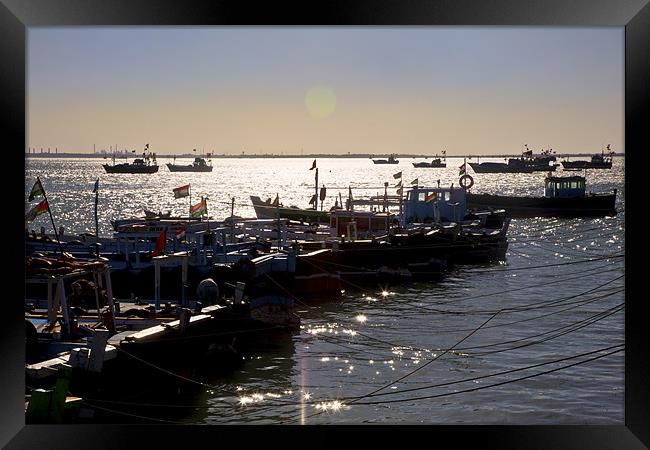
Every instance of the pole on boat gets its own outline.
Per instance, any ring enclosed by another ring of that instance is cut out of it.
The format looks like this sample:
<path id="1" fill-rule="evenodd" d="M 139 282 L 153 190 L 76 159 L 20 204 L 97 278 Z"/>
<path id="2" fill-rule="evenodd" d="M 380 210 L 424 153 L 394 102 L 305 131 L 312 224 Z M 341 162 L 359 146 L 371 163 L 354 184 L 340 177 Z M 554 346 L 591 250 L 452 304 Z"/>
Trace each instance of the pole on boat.
<path id="1" fill-rule="evenodd" d="M 233 238 L 234 239 L 235 232 L 234 227 L 235 229 L 234 222 L 234 211 L 235 201 L 235 197 L 232 197 L 231 202 L 231 235 Z"/>
<path id="2" fill-rule="evenodd" d="M 387 188 L 389 184 L 390 183 L 386 182 L 384 184 L 385 189 L 384 198 L 383 212 L 386 212 L 387 208 Z"/>
<path id="3" fill-rule="evenodd" d="M 99 238 L 98 229 L 98 207 L 99 185 L 99 178 L 97 178 L 94 188 L 95 198 L 94 208 L 95 224 L 96 249 L 97 259 L 100 255 L 99 251 L 99 247 L 98 236 Z"/>
<path id="4" fill-rule="evenodd" d="M 191 183 L 190 186 L 188 190 L 189 194 L 189 207 L 188 218 L 191 219 L 191 209 L 192 205 L 191 196 Z"/>
<path id="5" fill-rule="evenodd" d="M 207 197 L 202 197 L 202 201 L 204 202 L 205 206 L 205 213 L 207 221 L 207 228 L 208 234 L 212 234 L 210 232 L 209 213 L 208 215 L 207 201 L 208 197 L 206 196 Z"/>
<path id="6" fill-rule="evenodd" d="M 40 177 L 37 177 L 37 181 L 41 186 L 43 191 L 43 195 L 47 205 L 47 209 L 53 226 L 55 236 L 60 250 L 62 255 L 63 255 L 63 250 L 59 238 L 55 224 L 53 218 L 50 205 L 46 195 L 44 187 L 42 187 L 42 183 L 40 181 Z"/>
<path id="7" fill-rule="evenodd" d="M 314 209 L 317 210 L 318 210 L 318 194 L 319 196 L 318 187 L 318 168 L 316 168 L 315 177 L 315 196 Z"/>
<path id="8" fill-rule="evenodd" d="M 280 210 L 279 201 L 276 206 L 276 210 L 278 222 L 277 226 L 278 228 L 277 247 L 277 251 L 279 254 L 281 247 L 281 229 L 280 214 Z"/>

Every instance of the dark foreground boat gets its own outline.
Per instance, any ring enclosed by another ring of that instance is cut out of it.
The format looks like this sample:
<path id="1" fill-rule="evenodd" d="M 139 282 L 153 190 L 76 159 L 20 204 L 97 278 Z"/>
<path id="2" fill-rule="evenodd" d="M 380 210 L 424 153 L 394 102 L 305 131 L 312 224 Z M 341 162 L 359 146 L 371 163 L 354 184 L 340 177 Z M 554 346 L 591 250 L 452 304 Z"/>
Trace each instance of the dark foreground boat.
<path id="1" fill-rule="evenodd" d="M 513 218 L 542 217 L 586 217 L 609 216 L 616 214 L 615 204 L 616 192 L 596 194 L 592 193 L 586 193 L 586 181 L 584 177 L 577 176 L 565 177 L 556 177 L 550 176 L 545 178 L 545 197 L 529 197 L 503 196 L 487 194 L 477 194 L 467 193 L 468 208 L 484 208 L 488 207 L 505 209 L 508 215 Z"/>
<path id="2" fill-rule="evenodd" d="M 251 201 L 256 212 L 256 216 L 260 219 L 277 219 L 279 214 L 280 218 L 310 223 L 329 223 L 329 211 L 321 211 L 314 209 L 304 209 L 296 207 L 287 207 L 280 205 L 276 205 L 268 199 L 265 203 L 257 196 L 251 196 Z"/>
<path id="3" fill-rule="evenodd" d="M 171 172 L 211 172 L 213 168 L 210 164 L 206 163 L 205 158 L 196 157 L 192 164 L 184 165 L 179 165 L 170 163 L 166 164 Z"/>

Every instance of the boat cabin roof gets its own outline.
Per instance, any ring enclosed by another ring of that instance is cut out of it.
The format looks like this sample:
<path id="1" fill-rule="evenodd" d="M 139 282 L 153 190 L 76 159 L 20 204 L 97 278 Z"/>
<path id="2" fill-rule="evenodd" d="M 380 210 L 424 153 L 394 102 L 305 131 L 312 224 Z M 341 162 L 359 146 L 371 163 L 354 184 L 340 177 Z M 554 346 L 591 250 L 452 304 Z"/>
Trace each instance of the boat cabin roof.
<path id="1" fill-rule="evenodd" d="M 585 195 L 586 187 L 586 181 L 585 177 L 579 176 L 558 177 L 550 176 L 545 178 L 545 187 L 544 191 L 545 197 L 551 198 L 554 197 L 581 197 Z"/>

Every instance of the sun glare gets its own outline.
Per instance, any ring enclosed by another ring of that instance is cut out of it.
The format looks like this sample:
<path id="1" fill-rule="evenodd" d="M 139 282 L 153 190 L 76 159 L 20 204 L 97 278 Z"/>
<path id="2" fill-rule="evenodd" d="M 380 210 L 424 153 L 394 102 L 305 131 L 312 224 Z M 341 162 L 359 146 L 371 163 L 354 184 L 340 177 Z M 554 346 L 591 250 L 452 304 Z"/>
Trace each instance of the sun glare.
<path id="1" fill-rule="evenodd" d="M 305 93 L 305 104 L 308 111 L 312 117 L 325 118 L 331 115 L 335 111 L 337 99 L 332 89 L 324 86 L 313 86 Z"/>

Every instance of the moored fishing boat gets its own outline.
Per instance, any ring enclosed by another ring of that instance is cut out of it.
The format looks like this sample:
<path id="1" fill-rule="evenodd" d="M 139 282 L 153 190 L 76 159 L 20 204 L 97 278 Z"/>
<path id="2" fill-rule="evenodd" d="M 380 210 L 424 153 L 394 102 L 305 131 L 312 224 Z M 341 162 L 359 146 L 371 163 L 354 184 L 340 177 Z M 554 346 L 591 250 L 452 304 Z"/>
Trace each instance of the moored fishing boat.
<path id="1" fill-rule="evenodd" d="M 550 164 L 557 159 L 552 153 L 551 149 L 542 151 L 540 155 L 533 156 L 532 152 L 526 145 L 526 150 L 520 158 L 509 158 L 507 163 L 490 162 L 476 163 L 470 162 L 469 164 L 476 173 L 521 173 L 544 172 L 555 171 L 559 164 Z"/>
<path id="2" fill-rule="evenodd" d="M 423 161 L 425 162 L 422 162 L 412 163 L 413 167 L 418 168 L 444 168 L 446 167 L 446 163 L 442 162 L 440 158 L 436 158 L 429 162 Z"/>
<path id="3" fill-rule="evenodd" d="M 616 189 L 611 193 L 586 193 L 586 178 L 579 176 L 561 177 L 549 176 L 545 178 L 544 197 L 505 196 L 488 194 L 467 194 L 468 208 L 504 208 L 509 216 L 514 218 L 537 217 L 576 217 L 607 216 L 616 215 L 615 203 L 616 197 Z"/>
<path id="4" fill-rule="evenodd" d="M 591 160 L 587 161 L 582 160 L 572 161 L 567 160 L 560 162 L 565 170 L 569 170 L 596 169 L 611 169 L 612 165 L 612 153 L 609 145 L 607 145 L 607 149 L 609 153 L 605 155 L 604 151 L 600 154 L 596 154 L 592 155 Z"/>
<path id="5" fill-rule="evenodd" d="M 321 223 L 329 223 L 329 211 L 321 211 L 314 209 L 305 209 L 294 206 L 286 207 L 275 202 L 271 202 L 270 198 L 263 202 L 259 196 L 250 196 L 256 215 L 260 219 L 274 219 L 281 218 L 303 222 L 312 223 L 316 222 Z"/>
<path id="6" fill-rule="evenodd" d="M 168 163 L 166 164 L 171 172 L 211 172 L 213 168 L 211 164 L 207 163 L 205 159 L 200 157 L 196 157 L 192 164 L 183 165 Z"/>
<path id="7" fill-rule="evenodd" d="M 414 163 L 412 163 L 413 167 L 418 168 L 446 168 L 446 151 L 443 149 L 442 153 L 444 161 L 436 155 L 436 157 L 429 162 L 425 161 Z"/>
<path id="8" fill-rule="evenodd" d="M 115 164 L 115 158 L 113 155 L 113 165 L 103 164 L 106 173 L 118 173 L 141 174 L 150 174 L 158 172 L 158 166 L 156 160 L 156 153 L 147 153 L 150 144 L 146 144 L 143 154 L 143 158 L 138 158 L 134 159 L 133 163 L 127 163 Z"/>
<path id="9" fill-rule="evenodd" d="M 395 154 L 390 154 L 387 159 L 372 159 L 373 163 L 376 164 L 399 164 L 399 160 L 397 159 Z"/>

